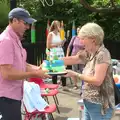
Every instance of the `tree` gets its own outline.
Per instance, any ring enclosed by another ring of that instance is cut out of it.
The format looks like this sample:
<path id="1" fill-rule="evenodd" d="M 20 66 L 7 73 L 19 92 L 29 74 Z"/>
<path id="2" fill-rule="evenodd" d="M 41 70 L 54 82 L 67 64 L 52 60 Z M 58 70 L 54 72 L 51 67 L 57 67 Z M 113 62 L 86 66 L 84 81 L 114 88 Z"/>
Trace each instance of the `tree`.
<path id="1" fill-rule="evenodd" d="M 42 25 L 42 31 L 45 30 L 48 18 L 51 21 L 55 19 L 60 20 L 60 21 L 63 20 L 65 25 L 65 29 L 72 29 L 72 23 L 74 19 L 76 23 L 76 26 L 82 25 L 88 22 L 95 22 L 101 25 L 103 28 L 105 32 L 105 38 L 108 39 L 119 40 L 120 38 L 120 22 L 119 24 L 120 18 L 120 0 L 53 0 L 54 2 L 53 6 L 47 6 L 46 2 L 44 7 L 40 0 L 20 0 L 16 3 L 18 7 L 22 7 L 28 10 L 32 16 L 38 20 L 38 24 Z M 0 16 L 2 16 L 2 18 L 0 20 L 0 28 L 4 28 L 7 25 L 8 21 L 8 13 L 10 9 L 9 6 L 9 0 L 0 0 Z M 46 0 L 50 3 L 52 1 L 50 0 Z M 37 25 L 38 29 L 40 29 L 40 26 Z"/>
<path id="2" fill-rule="evenodd" d="M 96 1 L 93 0 L 95 6 L 90 5 L 87 1 L 88 0 L 80 0 L 80 3 L 87 9 L 93 12 L 104 13 L 116 13 L 120 14 L 120 8 L 117 6 L 120 2 L 120 0 L 114 1 L 116 0 L 94 0 Z M 96 7 L 97 4 L 98 7 Z M 101 6 L 102 4 L 103 6 L 104 7 Z"/>
<path id="3" fill-rule="evenodd" d="M 56 19 L 61 21 L 62 19 L 64 22 L 65 31 L 66 30 L 71 30 L 72 28 L 72 23 L 74 19 L 76 23 L 76 26 L 82 25 L 84 24 L 92 18 L 91 15 L 89 18 L 89 15 L 91 12 L 85 9 L 81 5 L 78 0 L 76 1 L 72 1 L 74 0 L 70 1 L 70 0 L 65 2 L 65 0 L 54 0 L 54 2 L 53 6 L 49 6 L 45 4 L 45 6 L 43 6 L 39 0 L 21 0 L 21 3 L 20 1 L 19 6 L 26 8 L 31 14 L 34 17 L 38 20 L 38 22 L 36 26 L 37 30 L 40 33 L 44 31 L 46 27 L 47 21 L 49 18 L 50 22 L 51 22 Z M 40 39 L 43 34 L 44 34 L 43 32 L 41 36 L 41 34 L 39 34 L 40 36 L 36 37 Z M 50 0 L 46 0 L 49 1 L 50 3 Z M 44 39 L 46 38 L 41 38 Z"/>
<path id="4" fill-rule="evenodd" d="M 8 0 L 0 0 L 0 16 L 2 16 L 0 19 L 0 33 L 2 31 L 7 24 L 8 22 L 8 14 L 10 10 L 10 6 Z"/>
<path id="5" fill-rule="evenodd" d="M 84 8 L 92 12 L 91 16 L 95 19 L 93 21 L 98 23 L 99 24 L 104 28 L 105 34 L 106 35 L 105 38 L 108 39 L 120 41 L 120 16 L 119 18 L 120 14 L 120 0 L 79 0 L 81 4 L 82 4 Z"/>

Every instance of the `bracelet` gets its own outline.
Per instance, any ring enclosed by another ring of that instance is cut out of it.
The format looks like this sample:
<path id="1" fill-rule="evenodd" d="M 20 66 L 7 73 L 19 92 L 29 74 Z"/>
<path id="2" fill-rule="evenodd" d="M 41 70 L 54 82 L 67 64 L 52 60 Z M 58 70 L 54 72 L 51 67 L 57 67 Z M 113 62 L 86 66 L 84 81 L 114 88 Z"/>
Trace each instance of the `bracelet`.
<path id="1" fill-rule="evenodd" d="M 81 74 L 77 73 L 76 72 L 76 77 L 81 78 Z"/>

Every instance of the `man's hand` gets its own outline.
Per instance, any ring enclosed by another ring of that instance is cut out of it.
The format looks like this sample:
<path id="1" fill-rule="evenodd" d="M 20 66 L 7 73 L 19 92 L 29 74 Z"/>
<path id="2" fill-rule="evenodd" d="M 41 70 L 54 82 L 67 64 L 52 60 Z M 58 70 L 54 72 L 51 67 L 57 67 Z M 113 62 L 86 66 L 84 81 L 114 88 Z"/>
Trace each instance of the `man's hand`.
<path id="1" fill-rule="evenodd" d="M 35 76 L 38 77 L 45 79 L 46 78 L 51 78 L 51 76 L 47 74 L 48 70 L 42 70 L 40 69 L 35 71 Z"/>
<path id="2" fill-rule="evenodd" d="M 39 67 L 39 69 L 42 69 L 42 63 Z"/>

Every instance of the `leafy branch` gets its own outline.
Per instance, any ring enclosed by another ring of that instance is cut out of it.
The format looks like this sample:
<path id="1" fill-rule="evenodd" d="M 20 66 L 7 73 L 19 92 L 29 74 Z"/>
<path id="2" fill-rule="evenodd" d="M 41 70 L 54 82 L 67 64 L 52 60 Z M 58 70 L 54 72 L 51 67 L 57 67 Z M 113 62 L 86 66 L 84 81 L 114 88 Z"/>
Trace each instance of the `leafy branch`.
<path id="1" fill-rule="evenodd" d="M 107 12 L 112 13 L 119 13 L 120 15 L 120 8 L 119 8 L 116 6 L 115 5 L 114 0 L 112 0 L 108 1 L 112 4 L 110 5 L 112 6 L 104 8 L 100 8 L 94 7 L 91 5 L 85 0 L 80 0 L 80 3 L 87 9 L 93 12 L 105 13 L 109 13 Z"/>

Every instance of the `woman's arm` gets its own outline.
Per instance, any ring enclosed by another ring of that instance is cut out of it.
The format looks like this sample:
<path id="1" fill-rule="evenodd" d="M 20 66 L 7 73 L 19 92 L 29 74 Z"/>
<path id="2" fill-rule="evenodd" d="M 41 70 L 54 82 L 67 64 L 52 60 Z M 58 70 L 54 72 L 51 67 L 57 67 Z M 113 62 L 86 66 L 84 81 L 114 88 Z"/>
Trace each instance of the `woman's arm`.
<path id="1" fill-rule="evenodd" d="M 46 45 L 49 50 L 51 48 L 56 46 L 52 46 L 51 41 L 52 43 L 52 33 L 49 33 L 47 37 L 47 40 Z"/>
<path id="2" fill-rule="evenodd" d="M 74 56 L 70 56 L 62 58 L 63 61 L 64 59 L 64 64 L 67 65 L 80 64 L 85 64 L 87 60 L 87 52 L 85 50 L 81 50 L 77 53 L 78 54 Z"/>
<path id="3" fill-rule="evenodd" d="M 66 57 L 68 57 L 70 52 L 70 46 L 74 45 L 73 44 L 73 39 L 74 41 L 75 37 L 71 37 L 73 38 L 71 39 L 69 44 L 67 48 L 67 49 Z"/>
<path id="4" fill-rule="evenodd" d="M 65 65 L 67 66 L 68 65 L 78 64 L 82 64 L 83 63 L 79 57 L 79 55 L 74 55 L 76 56 L 71 56 L 62 58 L 62 60 L 63 60 Z"/>
<path id="5" fill-rule="evenodd" d="M 90 76 L 82 74 L 80 74 L 71 70 L 67 70 L 67 74 L 66 77 L 76 77 L 80 79 L 78 80 L 84 80 L 82 81 L 86 82 L 90 84 L 93 84 L 97 86 L 100 86 L 103 82 L 106 76 L 108 67 L 109 65 L 106 63 L 101 63 L 103 64 L 99 64 L 95 66 L 95 72 L 94 76 Z"/>
<path id="6" fill-rule="evenodd" d="M 66 41 L 66 37 L 64 40 L 60 40 L 63 42 L 59 43 L 62 45 L 60 46 L 64 46 L 64 45 Z"/>
<path id="7" fill-rule="evenodd" d="M 109 67 L 111 63 L 111 59 L 110 55 L 108 51 L 102 51 L 97 55 L 94 71 L 94 75 L 93 76 L 91 75 L 86 75 L 77 73 L 73 71 L 69 71 L 67 72 L 71 74 L 68 75 L 75 76 L 76 76 L 82 80 L 88 83 L 93 84 L 97 86 L 100 86 L 103 82 L 104 81 L 106 76 L 107 76 L 108 72 L 107 74 L 108 67 Z"/>
<path id="8" fill-rule="evenodd" d="M 99 64 L 95 66 L 95 73 L 93 77 L 91 76 L 87 76 L 82 74 L 76 73 L 75 72 L 75 76 L 84 81 L 88 83 L 93 84 L 97 86 L 100 86 L 103 82 L 106 76 L 108 67 L 109 65 L 106 63 L 101 63 L 103 64 Z"/>
<path id="9" fill-rule="evenodd" d="M 70 48 L 69 47 L 67 48 L 66 57 L 68 57 L 70 52 Z"/>

